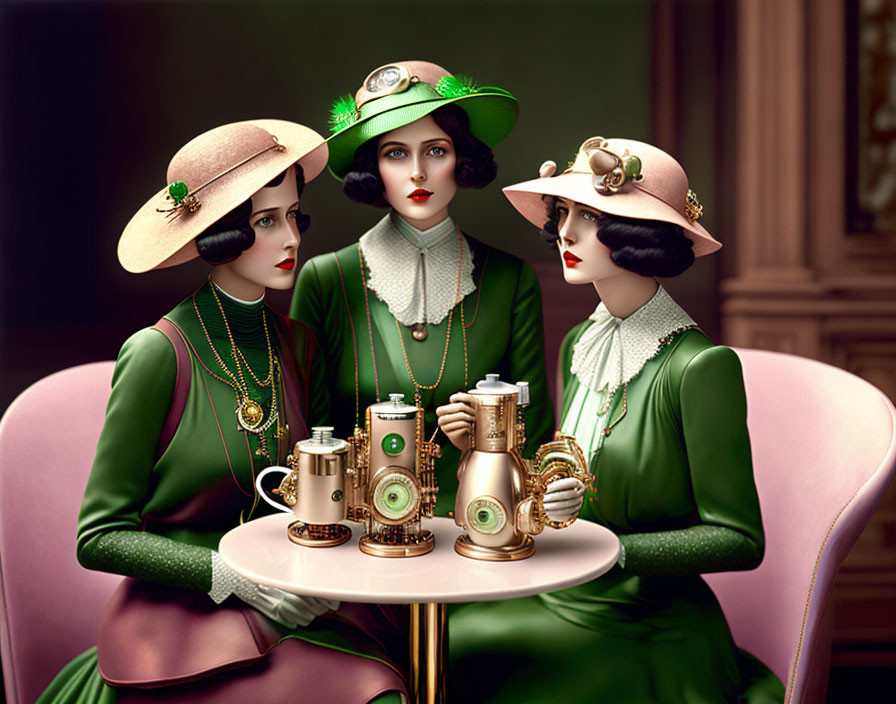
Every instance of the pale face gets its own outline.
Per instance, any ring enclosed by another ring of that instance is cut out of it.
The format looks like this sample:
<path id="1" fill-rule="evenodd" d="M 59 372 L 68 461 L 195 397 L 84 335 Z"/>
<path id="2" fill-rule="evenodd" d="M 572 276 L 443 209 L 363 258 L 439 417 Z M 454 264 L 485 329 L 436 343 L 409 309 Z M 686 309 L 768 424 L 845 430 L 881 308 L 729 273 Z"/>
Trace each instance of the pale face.
<path id="1" fill-rule="evenodd" d="M 290 289 L 295 281 L 297 252 L 301 239 L 297 224 L 299 208 L 295 170 L 292 166 L 278 186 L 265 187 L 256 192 L 251 199 L 251 213 L 249 222 L 255 234 L 254 244 L 233 261 L 216 266 L 212 275 L 213 280 L 226 292 L 242 300 L 255 300 L 263 295 L 265 288 Z"/>
<path id="2" fill-rule="evenodd" d="M 607 278 L 625 273 L 626 272 L 611 261 L 609 248 L 602 244 L 597 237 L 598 221 L 598 211 L 570 200 L 557 198 L 555 208 L 559 218 L 558 231 L 560 238 L 557 244 L 563 266 L 564 277 L 567 283 L 576 284 L 594 283 Z"/>
<path id="3" fill-rule="evenodd" d="M 457 190 L 455 177 L 456 155 L 452 140 L 436 123 L 430 115 L 381 136 L 378 145 L 378 167 L 384 186 L 384 197 L 393 209 L 410 224 L 422 230 L 432 227 L 448 217 L 447 209 Z"/>

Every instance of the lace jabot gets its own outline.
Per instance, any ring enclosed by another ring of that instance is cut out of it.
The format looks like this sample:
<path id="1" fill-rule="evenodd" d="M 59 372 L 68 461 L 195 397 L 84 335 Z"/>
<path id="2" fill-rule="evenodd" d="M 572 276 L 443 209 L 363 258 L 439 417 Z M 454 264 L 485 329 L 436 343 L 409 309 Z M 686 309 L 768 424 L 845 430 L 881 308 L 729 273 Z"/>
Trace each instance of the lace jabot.
<path id="1" fill-rule="evenodd" d="M 571 371 L 578 379 L 580 383 L 596 392 L 606 392 L 609 398 L 618 387 L 634 378 L 649 360 L 657 354 L 661 339 L 679 330 L 696 326 L 695 322 L 669 295 L 660 285 L 655 295 L 643 306 L 625 319 L 615 318 L 602 302 L 589 318 L 594 321 L 584 332 L 573 348 Z"/>
<path id="2" fill-rule="evenodd" d="M 461 236 L 459 253 L 456 225 L 450 217 L 426 231 L 417 230 L 392 211 L 360 238 L 360 248 L 369 272 L 367 285 L 388 307 L 393 316 L 404 325 L 423 323 L 437 324 L 443 320 L 455 304 L 458 293 L 458 258 L 461 270 L 459 296 L 463 298 L 475 289 L 472 274 L 473 268 L 471 251 L 465 238 Z"/>

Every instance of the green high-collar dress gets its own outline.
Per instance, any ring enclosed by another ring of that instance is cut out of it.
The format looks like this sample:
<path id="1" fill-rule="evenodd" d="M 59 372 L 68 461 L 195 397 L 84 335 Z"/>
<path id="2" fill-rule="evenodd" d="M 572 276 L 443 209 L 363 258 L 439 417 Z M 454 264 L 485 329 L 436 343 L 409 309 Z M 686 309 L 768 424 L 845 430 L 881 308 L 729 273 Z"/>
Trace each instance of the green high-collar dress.
<path id="1" fill-rule="evenodd" d="M 540 289 L 534 271 L 520 259 L 465 236 L 472 252 L 474 290 L 463 298 L 451 317 L 450 340 L 446 351 L 449 317 L 429 326 L 426 340 L 415 341 L 409 328 L 397 323 L 386 303 L 364 284 L 370 272 L 357 244 L 309 260 L 299 274 L 290 315 L 312 328 L 324 365 L 323 401 L 312 394 L 310 423 L 333 425 L 339 437 L 349 436 L 359 421 L 363 425 L 366 406 L 401 392 L 409 402 L 415 397 L 412 376 L 420 385 L 431 386 L 438 382 L 443 358 L 445 364 L 437 388 L 420 390 L 428 436 L 436 430 L 435 407 L 448 403 L 451 393 L 468 390 L 488 373 L 498 372 L 503 380 L 530 382 L 531 404 L 526 413 L 529 440 L 524 450 L 531 455 L 553 432 L 553 417 L 546 378 Z M 443 516 L 453 512 L 457 486 L 458 450 L 442 438 L 442 457 L 435 463 L 440 488 L 435 513 Z"/>
<path id="2" fill-rule="evenodd" d="M 715 704 L 722 702 L 781 702 L 784 686 L 760 663 L 735 647 L 719 604 L 699 574 L 705 572 L 752 568 L 760 563 L 763 550 L 763 531 L 752 471 L 743 382 L 738 358 L 728 347 L 714 347 L 701 331 L 692 329 L 658 338 L 655 353 L 636 375 L 614 393 L 605 418 L 590 420 L 602 425 L 602 441 L 589 466 L 597 479 L 586 495 L 580 518 L 600 523 L 618 534 L 626 553 L 626 563 L 583 585 L 530 598 L 461 606 L 451 614 L 449 696 L 452 702 L 534 703 Z M 589 320 L 570 331 L 562 346 L 564 421 L 581 389 L 579 379 L 569 372 L 575 343 L 594 322 Z M 589 419 L 583 418 L 571 424 L 586 429 Z"/>

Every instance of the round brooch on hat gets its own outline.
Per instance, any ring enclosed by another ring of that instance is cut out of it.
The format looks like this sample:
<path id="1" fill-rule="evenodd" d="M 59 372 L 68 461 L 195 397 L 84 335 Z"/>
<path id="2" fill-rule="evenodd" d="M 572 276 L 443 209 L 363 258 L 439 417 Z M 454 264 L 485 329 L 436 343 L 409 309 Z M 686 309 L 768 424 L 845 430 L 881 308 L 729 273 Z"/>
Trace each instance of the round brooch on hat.
<path id="1" fill-rule="evenodd" d="M 579 151 L 588 154 L 588 163 L 594 175 L 592 181 L 595 188 L 598 192 L 606 194 L 617 193 L 628 183 L 642 180 L 641 168 L 642 164 L 640 158 L 630 154 L 628 148 L 620 155 L 610 149 L 608 141 L 600 136 L 587 140 L 582 145 Z"/>

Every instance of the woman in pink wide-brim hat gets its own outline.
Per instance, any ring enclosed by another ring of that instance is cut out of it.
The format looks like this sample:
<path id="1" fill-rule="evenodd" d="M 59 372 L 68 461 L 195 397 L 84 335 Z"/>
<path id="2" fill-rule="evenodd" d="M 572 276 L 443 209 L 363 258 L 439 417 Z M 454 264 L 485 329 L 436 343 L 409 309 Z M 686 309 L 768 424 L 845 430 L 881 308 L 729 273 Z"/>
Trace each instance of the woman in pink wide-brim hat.
<path id="1" fill-rule="evenodd" d="M 619 564 L 602 577 L 574 588 L 529 598 L 463 607 L 452 616 L 452 695 L 498 703 L 543 701 L 687 704 L 698 701 L 781 701 L 785 690 L 773 673 L 734 645 L 721 608 L 700 574 L 754 568 L 762 561 L 764 541 L 759 505 L 753 476 L 740 361 L 731 349 L 714 345 L 655 279 L 681 273 L 699 256 L 713 252 L 721 246 L 699 222 L 703 210 L 681 166 L 664 151 L 639 141 L 596 137 L 583 142 L 571 167 L 557 176 L 554 162 L 543 163 L 539 178 L 503 189 L 510 201 L 556 248 L 567 283 L 593 285 L 601 301 L 594 313 L 566 336 L 561 347 L 562 431 L 575 436 L 588 458 L 596 482 L 582 496 L 571 490 L 566 500 L 579 507 L 578 516 L 607 526 L 617 534 L 623 547 Z"/>
<path id="2" fill-rule="evenodd" d="M 115 367 L 109 404 L 78 520 L 78 560 L 87 568 L 126 575 L 102 616 L 96 645 L 66 665 L 39 699 L 40 704 L 155 702 L 202 704 L 254 701 L 399 704 L 408 689 L 398 663 L 405 661 L 406 635 L 388 607 L 340 602 L 290 593 L 259 583 L 232 570 L 215 551 L 224 532 L 265 512 L 254 481 L 265 466 L 284 465 L 296 442 L 309 436 L 310 397 L 319 378 L 320 357 L 310 330 L 266 306 L 265 290 L 292 288 L 295 279 L 298 250 L 310 218 L 299 210 L 305 186 L 324 169 L 329 151 L 322 136 L 305 126 L 282 120 L 252 120 L 220 126 L 199 135 L 177 151 L 157 189 L 125 226 L 117 251 L 123 268 L 135 274 L 177 265 L 201 257 L 209 266 L 208 280 L 154 325 L 138 331 L 125 342 Z"/>

